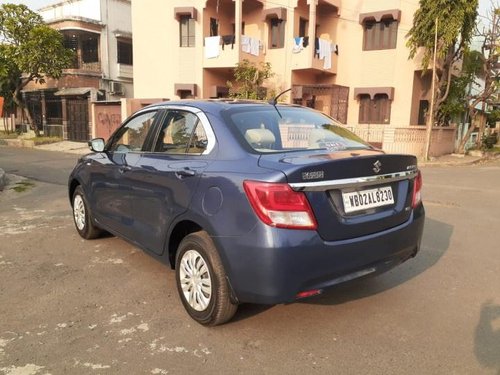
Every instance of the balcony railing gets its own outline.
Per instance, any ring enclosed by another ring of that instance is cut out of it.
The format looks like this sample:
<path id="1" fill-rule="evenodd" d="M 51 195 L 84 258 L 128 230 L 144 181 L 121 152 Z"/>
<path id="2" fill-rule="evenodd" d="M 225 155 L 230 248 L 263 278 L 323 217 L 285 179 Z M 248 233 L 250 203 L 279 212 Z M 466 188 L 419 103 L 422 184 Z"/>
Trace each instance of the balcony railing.
<path id="1" fill-rule="evenodd" d="M 133 78 L 133 66 L 131 65 L 118 63 L 117 66 L 117 74 L 118 78 Z"/>

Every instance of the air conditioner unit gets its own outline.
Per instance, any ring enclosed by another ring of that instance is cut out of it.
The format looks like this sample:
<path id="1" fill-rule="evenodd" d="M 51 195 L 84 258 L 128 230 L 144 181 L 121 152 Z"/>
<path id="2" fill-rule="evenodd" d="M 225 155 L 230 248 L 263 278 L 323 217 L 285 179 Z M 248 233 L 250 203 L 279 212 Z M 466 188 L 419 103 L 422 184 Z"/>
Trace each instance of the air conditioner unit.
<path id="1" fill-rule="evenodd" d="M 123 95 L 124 91 L 122 83 L 113 81 L 111 81 L 110 84 L 110 93 L 112 94 L 119 95 Z"/>

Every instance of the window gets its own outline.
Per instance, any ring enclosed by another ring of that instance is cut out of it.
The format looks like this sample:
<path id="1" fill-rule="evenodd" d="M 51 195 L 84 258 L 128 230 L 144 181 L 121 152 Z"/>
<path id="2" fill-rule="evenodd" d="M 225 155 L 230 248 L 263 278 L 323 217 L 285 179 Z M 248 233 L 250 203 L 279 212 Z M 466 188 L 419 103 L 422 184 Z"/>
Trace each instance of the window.
<path id="1" fill-rule="evenodd" d="M 195 19 L 188 15 L 180 15 L 180 47 L 195 47 Z"/>
<path id="2" fill-rule="evenodd" d="M 244 35 L 245 35 L 245 22 L 242 22 L 241 25 L 241 34 Z M 232 32 L 234 36 L 236 33 L 236 28 L 235 23 L 232 23 Z"/>
<path id="3" fill-rule="evenodd" d="M 133 55 L 132 42 L 129 40 L 122 40 L 118 39 L 117 42 L 117 62 L 121 64 L 133 65 Z"/>
<path id="4" fill-rule="evenodd" d="M 397 36 L 398 21 L 391 18 L 383 19 L 379 22 L 372 20 L 368 20 L 363 23 L 364 31 L 364 35 L 363 50 L 371 50 L 392 49 L 396 48 Z"/>
<path id="5" fill-rule="evenodd" d="M 113 139 L 109 148 L 110 151 L 124 153 L 132 151 L 140 151 L 143 149 L 146 138 L 155 116 L 156 112 L 153 111 L 141 114 L 133 118 L 117 132 Z"/>
<path id="6" fill-rule="evenodd" d="M 78 60 L 78 39 L 76 35 L 74 34 L 68 34 L 64 33 L 64 47 L 68 49 L 71 49 L 74 53 L 72 62 L 69 68 L 76 69 L 78 69 L 79 65 Z"/>
<path id="7" fill-rule="evenodd" d="M 214 18 L 210 18 L 210 36 L 217 36 L 219 35 L 218 30 L 218 20 Z"/>
<path id="8" fill-rule="evenodd" d="M 281 19 L 276 18 L 272 18 L 269 20 L 270 26 L 270 37 L 269 44 L 270 48 L 284 48 L 285 25 L 285 21 Z"/>
<path id="9" fill-rule="evenodd" d="M 163 152 L 171 154 L 183 154 L 187 153 L 200 155 L 205 151 L 208 143 L 207 137 L 202 125 L 197 116 L 189 112 L 179 111 L 171 111 L 167 116 L 159 136 L 155 151 L 159 152 Z"/>
<path id="10" fill-rule="evenodd" d="M 370 95 L 366 94 L 360 94 L 359 97 L 360 108 L 359 113 L 359 122 L 360 124 L 364 123 L 367 124 L 371 123 L 376 124 L 386 124 L 390 123 L 390 117 L 391 101 L 389 99 L 387 94 L 378 94 L 374 96 L 374 99 L 371 99 Z"/>
<path id="11" fill-rule="evenodd" d="M 428 116 L 429 106 L 429 101 L 427 100 L 420 100 L 419 105 L 418 121 L 418 125 L 426 125 Z"/>
<path id="12" fill-rule="evenodd" d="M 83 63 L 88 63 L 99 62 L 99 56 L 98 52 L 99 44 L 99 37 L 94 35 L 90 36 L 91 35 L 82 37 L 82 59 Z"/>
<path id="13" fill-rule="evenodd" d="M 301 17 L 300 16 L 299 23 L 299 37 L 303 37 L 308 36 L 308 20 Z"/>

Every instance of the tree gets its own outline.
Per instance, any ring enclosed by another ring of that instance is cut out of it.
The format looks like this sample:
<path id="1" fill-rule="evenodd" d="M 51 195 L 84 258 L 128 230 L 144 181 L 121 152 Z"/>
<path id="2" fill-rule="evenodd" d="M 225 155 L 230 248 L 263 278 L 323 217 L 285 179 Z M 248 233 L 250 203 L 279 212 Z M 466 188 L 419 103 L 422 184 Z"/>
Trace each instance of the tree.
<path id="1" fill-rule="evenodd" d="M 467 132 L 462 139 L 458 147 L 457 153 L 465 153 L 465 146 L 475 128 L 472 124 L 474 120 L 480 112 L 482 113 L 481 120 L 479 126 L 479 133 L 477 145 L 481 147 L 482 136 L 484 132 L 485 122 L 484 114 L 487 105 L 498 103 L 498 95 L 500 75 L 499 56 L 500 58 L 500 9 L 496 8 L 491 11 L 489 26 L 481 31 L 477 30 L 476 36 L 481 42 L 480 57 L 478 58 L 479 66 L 477 73 L 474 77 L 472 83 L 476 88 L 473 92 L 471 89 L 466 98 L 468 116 L 471 124 Z M 477 108 L 481 104 L 481 110 Z"/>
<path id="2" fill-rule="evenodd" d="M 246 99 L 257 99 L 261 100 L 266 98 L 266 94 L 265 90 L 262 90 L 262 85 L 264 81 L 274 75 L 271 70 L 271 63 L 261 63 L 258 67 L 245 58 L 242 62 L 238 63 L 234 71 L 234 79 L 235 83 L 228 81 L 227 84 L 230 90 L 230 96 L 235 98 Z"/>
<path id="3" fill-rule="evenodd" d="M 38 130 L 33 123 L 31 116 L 21 96 L 21 92 L 29 82 L 44 83 L 46 77 L 59 78 L 62 74 L 62 70 L 70 66 L 74 55 L 73 51 L 64 47 L 62 35 L 57 31 L 44 24 L 40 15 L 32 11 L 24 5 L 4 4 L 0 7 L 0 84 L 3 88 L 10 87 L 9 94 L 11 99 L 24 113 L 31 127 L 38 136 Z"/>
<path id="4" fill-rule="evenodd" d="M 460 116 L 462 117 L 469 111 L 467 111 L 469 103 L 468 101 L 477 77 L 481 77 L 484 75 L 483 68 L 483 55 L 478 51 L 466 48 L 463 55 L 462 66 L 461 72 L 457 75 L 452 77 L 449 93 L 447 98 L 441 105 L 437 114 L 437 123 L 444 124 L 448 124 L 454 119 Z"/>
<path id="5" fill-rule="evenodd" d="M 415 12 L 412 26 L 408 33 L 407 45 L 410 50 L 410 58 L 414 58 L 419 52 L 423 51 L 422 62 L 423 74 L 428 70 L 434 57 L 435 37 L 435 25 L 437 24 L 436 66 L 432 67 L 436 72 L 435 91 L 435 100 L 434 109 L 431 118 L 443 120 L 437 115 L 450 93 L 453 72 L 456 72 L 455 67 L 460 60 L 473 35 L 477 14 L 478 0 L 420 0 L 420 8 Z"/>

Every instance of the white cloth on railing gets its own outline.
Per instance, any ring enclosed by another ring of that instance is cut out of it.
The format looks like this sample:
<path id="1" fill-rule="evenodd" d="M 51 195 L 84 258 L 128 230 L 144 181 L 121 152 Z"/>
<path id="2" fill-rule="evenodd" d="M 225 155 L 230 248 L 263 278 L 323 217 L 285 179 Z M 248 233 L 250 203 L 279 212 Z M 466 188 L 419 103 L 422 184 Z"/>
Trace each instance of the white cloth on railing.
<path id="1" fill-rule="evenodd" d="M 260 50 L 264 48 L 259 39 L 243 35 L 242 35 L 240 41 L 241 39 L 241 50 L 244 52 L 251 54 L 255 56 L 259 56 L 260 52 Z"/>
<path id="2" fill-rule="evenodd" d="M 243 35 L 241 35 L 241 48 L 243 52 L 250 53 L 250 37 Z"/>
<path id="3" fill-rule="evenodd" d="M 259 56 L 260 50 L 259 51 L 260 45 L 260 41 L 259 39 L 250 37 L 250 54 L 254 55 L 255 56 Z"/>
<path id="4" fill-rule="evenodd" d="M 219 56 L 220 52 L 220 36 L 213 36 L 211 37 L 205 37 L 205 58 L 215 58 Z"/>
<path id="5" fill-rule="evenodd" d="M 332 43 L 328 40 L 320 38 L 319 39 L 319 59 L 325 60 L 324 61 L 323 69 L 331 69 L 332 65 Z"/>

